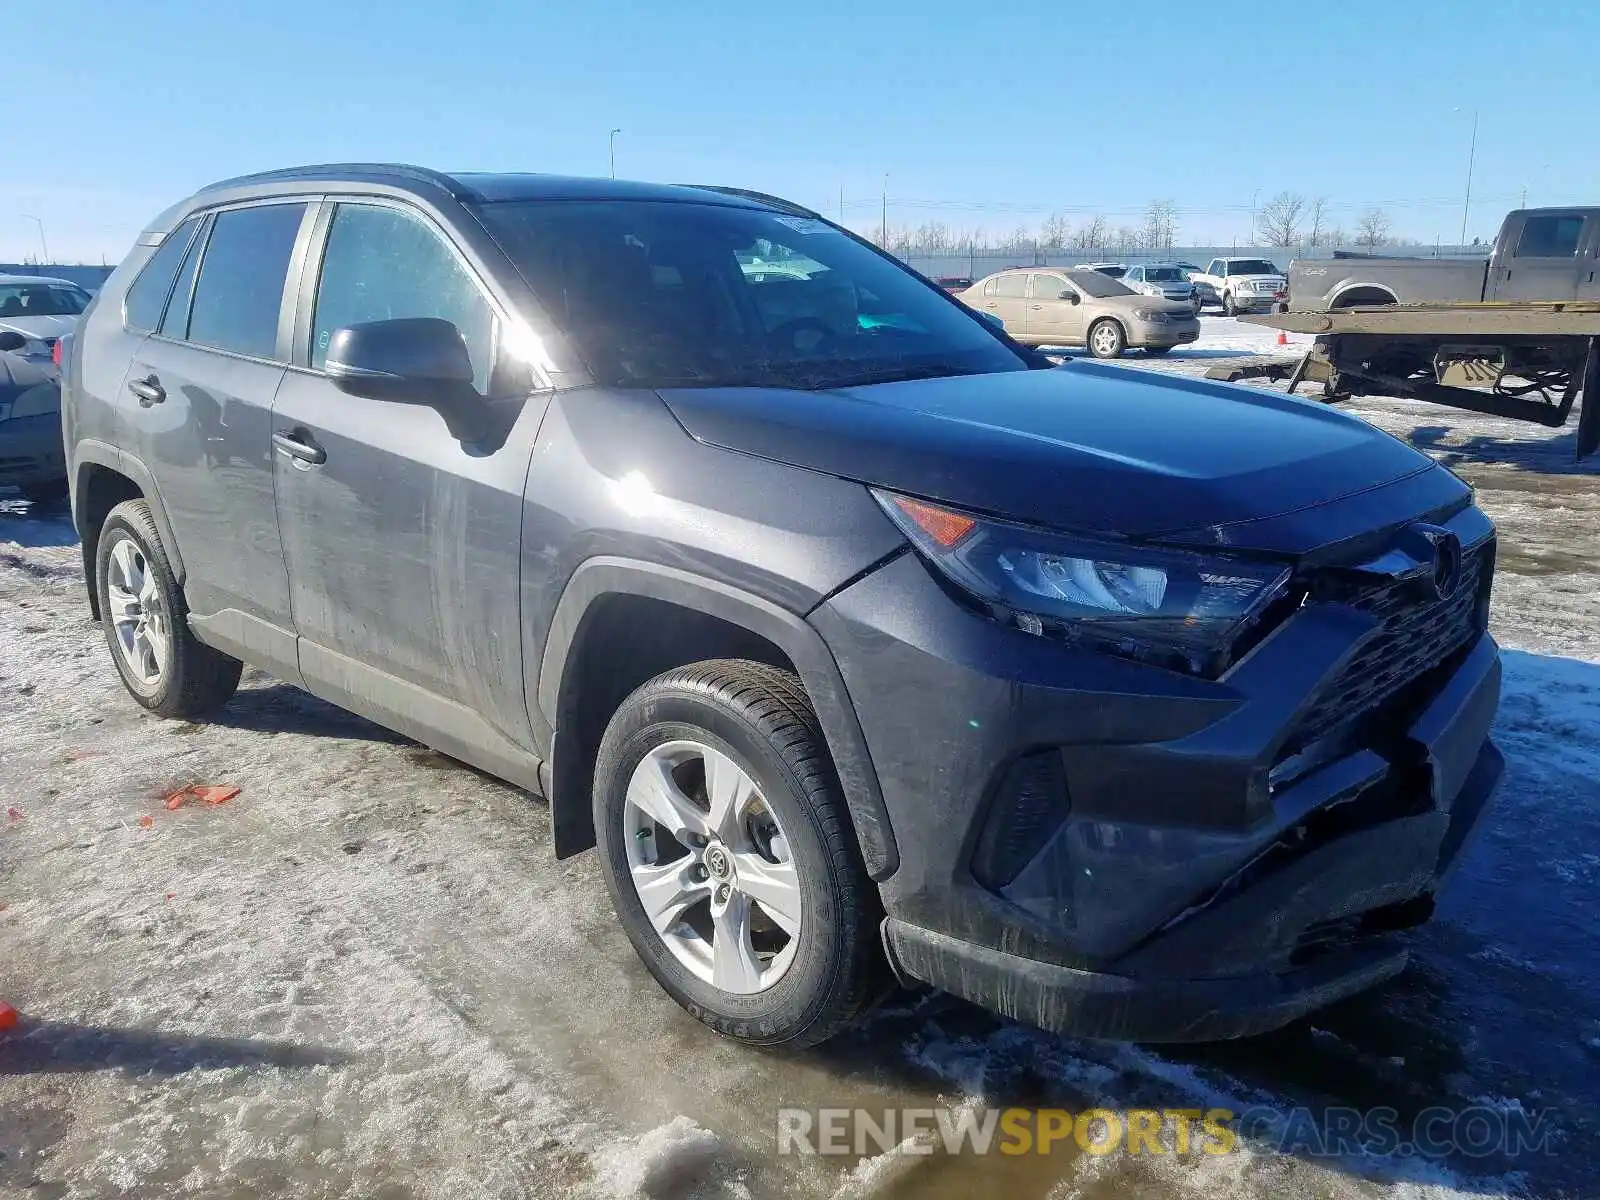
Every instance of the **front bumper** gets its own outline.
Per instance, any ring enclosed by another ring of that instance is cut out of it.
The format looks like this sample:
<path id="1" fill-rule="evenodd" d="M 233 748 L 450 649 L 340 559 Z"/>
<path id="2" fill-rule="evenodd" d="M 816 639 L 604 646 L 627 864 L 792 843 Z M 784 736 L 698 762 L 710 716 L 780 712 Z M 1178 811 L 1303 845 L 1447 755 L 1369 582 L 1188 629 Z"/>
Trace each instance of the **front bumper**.
<path id="1" fill-rule="evenodd" d="M 1191 319 L 1158 323 L 1133 321 L 1129 327 L 1129 346 L 1135 348 L 1151 346 L 1175 346 L 1193 342 L 1198 339 L 1200 330 L 1198 319 Z"/>
<path id="2" fill-rule="evenodd" d="M 55 482 L 65 478 L 66 471 L 60 412 L 39 414 L 0 420 L 0 485 L 18 485 Z"/>
<path id="3" fill-rule="evenodd" d="M 886 947 L 901 973 L 1046 1028 L 1076 1035 L 1157 1041 L 1206 1040 L 1264 1031 L 1400 971 L 1406 954 L 1388 935 L 1421 922 L 1477 825 L 1500 775 L 1501 757 L 1486 738 L 1500 694 L 1498 649 L 1485 633 L 1428 676 L 1425 696 L 1411 692 L 1399 724 L 1373 740 L 1320 755 L 1286 754 L 1294 728 L 1374 630 L 1363 614 L 1339 605 L 1305 605 L 1220 682 L 1190 679 L 1020 633 L 975 616 L 953 601 L 909 553 L 841 593 L 811 616 L 838 659 L 879 774 L 902 865 L 883 885 Z"/>

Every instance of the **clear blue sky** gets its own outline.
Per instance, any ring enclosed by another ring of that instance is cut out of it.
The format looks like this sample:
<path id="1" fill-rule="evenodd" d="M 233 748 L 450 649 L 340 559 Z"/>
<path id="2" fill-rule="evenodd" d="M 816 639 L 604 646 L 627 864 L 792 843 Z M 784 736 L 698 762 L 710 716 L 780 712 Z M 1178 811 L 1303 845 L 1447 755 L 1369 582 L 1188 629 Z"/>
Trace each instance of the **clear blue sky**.
<path id="1" fill-rule="evenodd" d="M 842 187 L 850 225 L 875 226 L 886 171 L 892 226 L 933 221 L 1007 231 L 1061 209 L 1075 222 L 1094 210 L 1128 224 L 1155 197 L 1177 202 L 1180 243 L 1246 237 L 1252 198 L 1288 189 L 1327 197 L 1347 227 L 1367 204 L 1384 204 L 1398 233 L 1453 241 L 1459 230 L 1473 109 L 1481 114 L 1469 236 L 1490 236 L 1503 210 L 1518 203 L 1600 202 L 1596 120 L 1600 113 L 1600 4 L 1593 0 L 1285 0 L 1250 4 L 1216 0 L 1010 0 L 808 0 L 781 4 L 506 0 L 319 0 L 58 0 L 8 24 L 6 153 L 0 161 L 0 261 L 39 253 L 38 228 L 21 214 L 41 216 L 55 259 L 117 260 L 148 217 L 202 183 L 236 173 L 311 161 L 384 158 L 437 166 L 605 174 L 609 130 L 617 126 L 617 174 L 641 179 L 738 184 L 776 192 L 837 215 Z"/>

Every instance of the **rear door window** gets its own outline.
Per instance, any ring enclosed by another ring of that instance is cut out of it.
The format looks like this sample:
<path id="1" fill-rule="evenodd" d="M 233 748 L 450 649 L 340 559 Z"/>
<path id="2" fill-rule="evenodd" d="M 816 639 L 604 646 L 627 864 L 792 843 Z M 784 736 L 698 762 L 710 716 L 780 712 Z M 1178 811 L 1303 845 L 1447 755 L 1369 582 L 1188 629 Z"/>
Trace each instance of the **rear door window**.
<path id="1" fill-rule="evenodd" d="M 201 219 L 192 216 L 173 230 L 151 257 L 129 289 L 124 302 L 124 323 L 128 328 L 141 331 L 154 331 L 160 324 L 175 277 L 189 244 Z"/>
<path id="2" fill-rule="evenodd" d="M 182 340 L 188 336 L 189 316 L 195 277 L 206 240 L 203 230 L 201 235 L 194 238 L 183 261 L 159 330 L 162 336 Z"/>
<path id="3" fill-rule="evenodd" d="M 1515 257 L 1558 258 L 1576 255 L 1582 232 L 1584 219 L 1583 214 L 1549 214 L 1527 217 L 1515 252 Z"/>
<path id="4" fill-rule="evenodd" d="M 345 326 L 390 319 L 428 317 L 449 320 L 462 336 L 473 365 L 476 390 L 487 393 L 493 351 L 494 315 L 479 285 L 436 230 L 419 216 L 391 207 L 354 203 L 338 205 L 329 231 L 315 305 L 309 361 L 312 368 L 322 368 L 333 332 Z"/>
<path id="5" fill-rule="evenodd" d="M 188 333 L 190 342 L 257 358 L 276 359 L 277 335 L 289 262 L 306 208 L 305 204 L 266 205 L 220 212 L 215 218 L 195 287 Z"/>
<path id="6" fill-rule="evenodd" d="M 1026 292 L 1027 276 L 1021 273 L 1000 276 L 996 283 L 995 295 L 1002 298 L 1025 298 Z"/>

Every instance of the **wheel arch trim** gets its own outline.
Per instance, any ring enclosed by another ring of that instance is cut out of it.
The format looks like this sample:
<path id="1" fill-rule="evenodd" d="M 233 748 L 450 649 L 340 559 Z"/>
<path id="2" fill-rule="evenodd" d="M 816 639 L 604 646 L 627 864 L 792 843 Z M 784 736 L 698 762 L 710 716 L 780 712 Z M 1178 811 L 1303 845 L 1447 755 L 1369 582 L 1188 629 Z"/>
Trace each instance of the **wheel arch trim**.
<path id="1" fill-rule="evenodd" d="M 175 580 L 181 587 L 186 579 L 186 568 L 154 476 L 139 459 L 104 441 L 86 438 L 78 441 L 72 449 L 69 474 L 74 525 L 83 544 L 87 578 L 93 588 L 92 558 L 98 547 L 91 545 L 82 524 L 82 486 L 86 478 L 86 468 L 103 467 L 127 478 L 138 488 L 149 507 Z"/>
<path id="2" fill-rule="evenodd" d="M 599 600 L 616 594 L 645 597 L 699 611 L 741 627 L 775 645 L 790 659 L 815 707 L 840 783 L 869 876 L 880 883 L 895 872 L 900 860 L 874 766 L 840 671 L 821 635 L 800 616 L 764 598 L 733 586 L 649 561 L 599 555 L 580 564 L 563 589 L 542 651 L 535 694 L 535 722 L 551 730 L 550 786 L 546 788 L 558 857 L 587 847 L 593 836 L 589 826 L 591 797 L 566 795 L 562 779 L 563 730 L 561 707 L 568 667 L 588 613 Z"/>

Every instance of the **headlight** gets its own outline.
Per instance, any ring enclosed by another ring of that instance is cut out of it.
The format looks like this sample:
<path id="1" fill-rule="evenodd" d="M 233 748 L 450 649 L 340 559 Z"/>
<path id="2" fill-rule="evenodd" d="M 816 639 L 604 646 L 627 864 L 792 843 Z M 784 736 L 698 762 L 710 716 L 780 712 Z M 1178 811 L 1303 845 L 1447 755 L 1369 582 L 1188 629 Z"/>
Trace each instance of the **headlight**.
<path id="1" fill-rule="evenodd" d="M 1285 589 L 1290 571 L 1281 565 L 1172 550 L 1094 541 L 980 517 L 908 497 L 874 490 L 875 498 L 928 562 L 996 619 L 1031 634 L 1056 636 L 1077 645 L 1211 678 L 1228 666 L 1233 648 Z"/>
<path id="2" fill-rule="evenodd" d="M 1159 323 L 1168 320 L 1168 315 L 1165 311 L 1146 308 L 1136 308 L 1132 314 L 1141 321 Z"/>

